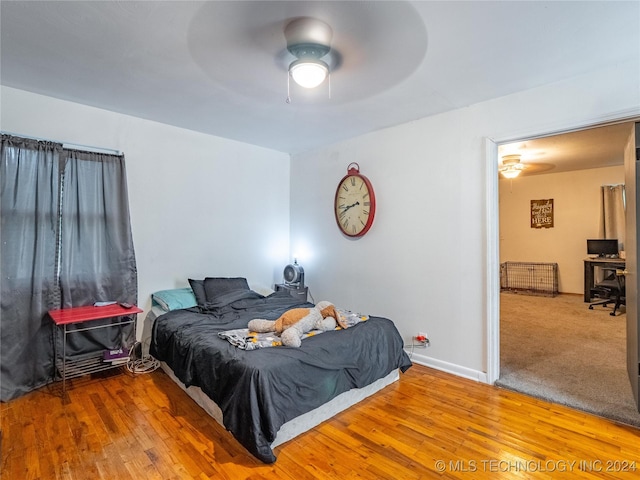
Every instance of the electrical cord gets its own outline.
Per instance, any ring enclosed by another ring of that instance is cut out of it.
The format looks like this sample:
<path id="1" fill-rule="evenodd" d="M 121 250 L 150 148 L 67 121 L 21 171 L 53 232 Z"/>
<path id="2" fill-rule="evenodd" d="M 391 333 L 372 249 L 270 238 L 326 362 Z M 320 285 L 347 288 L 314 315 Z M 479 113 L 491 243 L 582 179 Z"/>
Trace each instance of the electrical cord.
<path id="1" fill-rule="evenodd" d="M 412 358 L 412 356 L 414 352 L 415 347 L 422 348 L 426 348 L 430 346 L 430 342 L 428 338 L 423 341 L 416 344 L 412 342 L 410 345 L 404 345 L 404 349 L 410 347 L 410 351 L 408 353 L 409 358 Z"/>
<path id="2" fill-rule="evenodd" d="M 131 373 L 136 374 L 143 374 L 150 373 L 156 370 L 160 367 L 159 361 L 150 355 L 148 355 L 140 359 L 134 360 L 130 360 L 127 364 L 127 368 Z"/>
<path id="3" fill-rule="evenodd" d="M 134 374 L 143 374 L 150 373 L 156 370 L 160 367 L 160 362 L 151 355 L 142 356 L 142 344 L 139 342 L 135 342 L 129 350 L 129 355 L 130 359 L 126 364 L 128 371 Z M 136 353 L 136 349 L 141 351 L 138 359 Z"/>

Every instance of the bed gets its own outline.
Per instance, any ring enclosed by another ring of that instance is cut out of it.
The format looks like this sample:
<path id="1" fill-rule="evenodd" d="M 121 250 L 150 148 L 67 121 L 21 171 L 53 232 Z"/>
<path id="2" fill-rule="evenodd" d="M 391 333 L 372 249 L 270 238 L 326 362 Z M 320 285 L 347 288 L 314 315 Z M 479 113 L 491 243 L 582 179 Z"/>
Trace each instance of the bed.
<path id="1" fill-rule="evenodd" d="M 245 279 L 210 278 L 199 281 L 190 280 L 196 305 L 160 311 L 156 304 L 150 313 L 153 322 L 150 352 L 161 364 L 164 370 L 209 413 L 222 423 L 245 448 L 262 462 L 271 463 L 276 460 L 273 448 L 398 379 L 400 371 L 405 372 L 412 364 L 403 347 L 403 342 L 394 324 L 389 319 L 373 316 L 350 328 L 326 332 L 303 339 L 301 348 L 279 346 L 249 350 L 239 348 L 217 334 L 246 327 L 249 320 L 256 318 L 274 320 L 290 308 L 313 307 L 311 303 L 302 303 L 284 290 L 265 295 L 249 288 Z"/>

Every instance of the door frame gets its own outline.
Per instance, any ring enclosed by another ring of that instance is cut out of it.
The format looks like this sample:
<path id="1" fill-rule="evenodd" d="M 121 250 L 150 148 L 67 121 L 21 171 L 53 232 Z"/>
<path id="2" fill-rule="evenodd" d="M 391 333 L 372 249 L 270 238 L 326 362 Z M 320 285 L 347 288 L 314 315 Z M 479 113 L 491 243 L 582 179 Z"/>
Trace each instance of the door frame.
<path id="1" fill-rule="evenodd" d="M 486 335 L 486 382 L 493 385 L 500 375 L 500 290 L 499 257 L 499 204 L 498 171 L 499 162 L 498 153 L 498 145 L 586 130 L 618 123 L 633 122 L 640 121 L 640 111 L 636 109 L 629 109 L 608 115 L 595 118 L 589 121 L 569 122 L 563 125 L 555 124 L 530 130 L 504 134 L 498 137 L 485 137 L 485 182 L 486 188 L 485 209 L 486 241 L 485 288 L 486 308 L 485 315 L 487 320 Z"/>

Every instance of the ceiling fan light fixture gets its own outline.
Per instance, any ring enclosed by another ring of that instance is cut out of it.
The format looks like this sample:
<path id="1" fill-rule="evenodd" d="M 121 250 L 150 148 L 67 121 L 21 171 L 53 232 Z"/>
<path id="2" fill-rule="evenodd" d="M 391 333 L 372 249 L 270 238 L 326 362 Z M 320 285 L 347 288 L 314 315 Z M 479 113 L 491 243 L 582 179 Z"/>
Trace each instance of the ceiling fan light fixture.
<path id="1" fill-rule="evenodd" d="M 293 61 L 289 67 L 289 73 L 295 82 L 302 87 L 310 89 L 319 86 L 327 78 L 329 71 L 327 64 L 321 60 L 313 59 L 300 59 L 300 60 Z"/>
<path id="2" fill-rule="evenodd" d="M 515 178 L 520 174 L 521 170 L 513 168 L 507 168 L 503 170 L 501 172 L 504 178 L 511 179 Z"/>
<path id="3" fill-rule="evenodd" d="M 321 20 L 309 17 L 300 17 L 293 20 L 286 25 L 284 32 L 287 43 L 287 51 L 297 59 L 290 63 L 287 74 L 300 86 L 307 89 L 312 89 L 321 85 L 330 74 L 329 65 L 321 59 L 331 51 L 331 43 L 333 32 L 330 26 Z M 290 103 L 289 90 L 289 83 L 287 83 L 287 103 Z"/>
<path id="4" fill-rule="evenodd" d="M 502 162 L 503 166 L 499 170 L 501 175 L 506 178 L 511 179 L 518 177 L 523 168 L 523 166 L 520 162 L 521 157 L 520 154 L 510 154 L 502 156 Z"/>

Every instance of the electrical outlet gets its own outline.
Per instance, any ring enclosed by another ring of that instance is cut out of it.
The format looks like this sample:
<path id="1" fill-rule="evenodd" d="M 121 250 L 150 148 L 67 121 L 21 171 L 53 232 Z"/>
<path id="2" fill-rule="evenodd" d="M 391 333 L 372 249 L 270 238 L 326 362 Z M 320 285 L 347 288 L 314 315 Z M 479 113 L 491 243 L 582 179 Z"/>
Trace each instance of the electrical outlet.
<path id="1" fill-rule="evenodd" d="M 414 343 L 423 348 L 426 348 L 430 343 L 427 335 L 426 332 L 420 332 L 415 336 L 413 337 Z"/>

